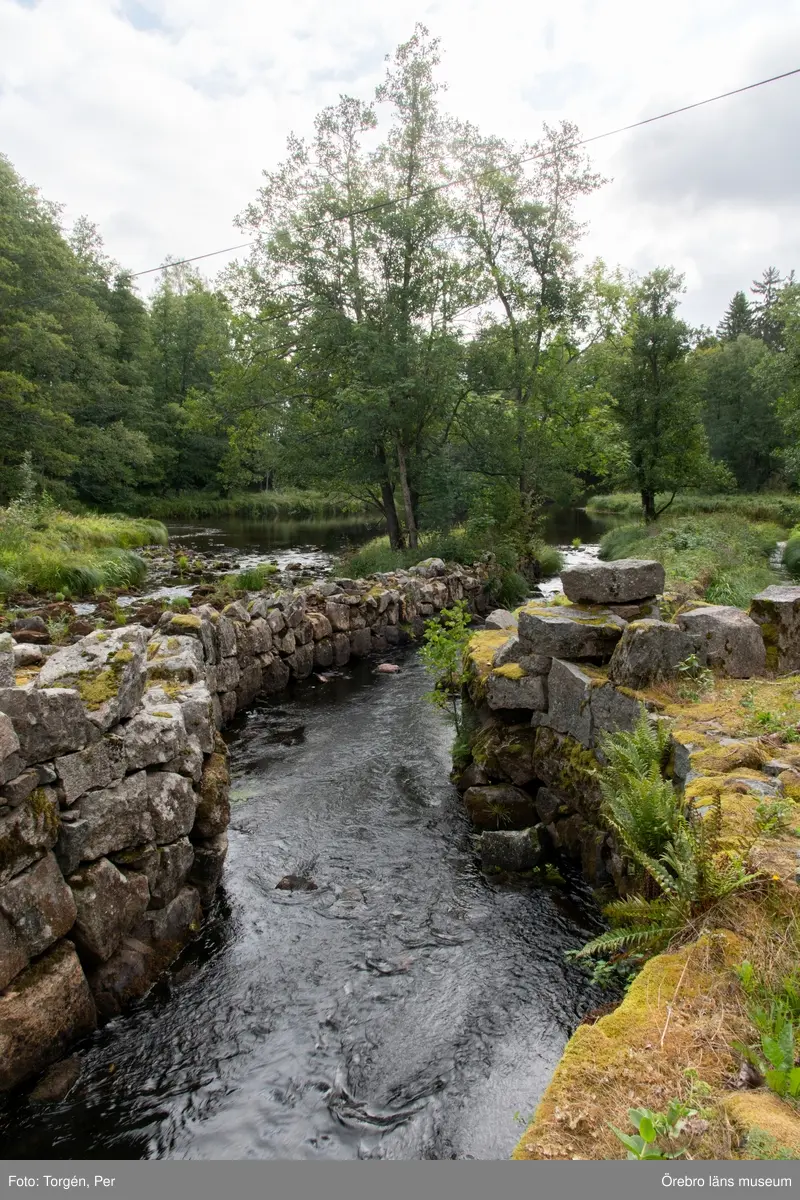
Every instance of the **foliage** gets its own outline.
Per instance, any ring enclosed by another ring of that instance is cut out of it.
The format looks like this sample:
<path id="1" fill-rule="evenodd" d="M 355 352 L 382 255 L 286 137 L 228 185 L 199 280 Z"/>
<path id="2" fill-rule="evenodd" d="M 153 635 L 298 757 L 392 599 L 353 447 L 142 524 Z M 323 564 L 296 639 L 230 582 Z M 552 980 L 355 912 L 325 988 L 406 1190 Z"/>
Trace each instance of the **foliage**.
<path id="1" fill-rule="evenodd" d="M 363 516 L 365 512 L 363 503 L 348 497 L 327 496 L 312 489 L 294 488 L 283 488 L 252 492 L 237 492 L 224 496 L 205 491 L 186 491 L 174 496 L 142 497 L 133 503 L 132 508 L 162 520 L 193 521 L 198 519 L 234 517 L 268 521 L 308 519 L 319 519 L 344 516 Z"/>
<path id="2" fill-rule="evenodd" d="M 687 1151 L 685 1146 L 676 1150 L 663 1148 L 676 1142 L 683 1134 L 688 1120 L 696 1115 L 697 1110 L 690 1108 L 679 1099 L 672 1099 L 663 1114 L 644 1108 L 631 1108 L 628 1112 L 629 1121 L 637 1131 L 634 1135 L 624 1133 L 611 1124 L 612 1130 L 628 1150 L 627 1158 L 637 1160 L 672 1159 L 682 1157 Z"/>
<path id="3" fill-rule="evenodd" d="M 678 693 L 680 698 L 691 701 L 699 700 L 702 695 L 713 689 L 714 685 L 714 676 L 711 670 L 702 666 L 696 654 L 691 654 L 678 665 Z"/>
<path id="4" fill-rule="evenodd" d="M 729 467 L 739 488 L 752 491 L 765 487 L 779 467 L 778 451 L 782 443 L 782 433 L 776 407 L 780 392 L 780 380 L 768 370 L 772 352 L 761 339 L 742 333 L 738 338 L 697 351 L 694 362 L 711 453 Z"/>
<path id="5" fill-rule="evenodd" d="M 432 703 L 448 712 L 452 719 L 458 736 L 461 731 L 459 704 L 461 686 L 465 681 L 464 651 L 470 635 L 470 613 L 466 603 L 460 600 L 452 608 L 442 610 L 439 616 L 426 622 L 420 654 L 421 659 L 434 679 L 434 689 L 427 697 Z"/>
<path id="6" fill-rule="evenodd" d="M 795 808 L 793 802 L 777 797 L 765 797 L 757 803 L 754 812 L 755 826 L 760 835 L 773 836 L 779 834 L 789 827 L 790 821 L 794 814 Z"/>
<path id="7" fill-rule="evenodd" d="M 401 555 L 462 527 L 499 561 L 492 588 L 503 603 L 514 603 L 528 581 L 558 569 L 541 555 L 539 517 L 545 500 L 567 503 L 615 479 L 636 488 L 635 504 L 650 520 L 668 504 L 675 515 L 688 488 L 766 487 L 800 482 L 800 291 L 792 276 L 770 266 L 747 296 L 738 290 L 714 337 L 689 328 L 678 313 L 683 282 L 669 267 L 630 280 L 600 260 L 584 263 L 580 212 L 603 185 L 572 124 L 546 125 L 532 142 L 516 143 L 453 118 L 442 107 L 438 41 L 420 24 L 393 53 L 371 100 L 346 96 L 319 112 L 307 137 L 291 135 L 283 162 L 269 164 L 257 194 L 237 220 L 253 252 L 211 286 L 188 263 L 168 263 L 146 303 L 129 272 L 108 257 L 97 229 L 85 216 L 66 229 L 61 211 L 0 159 L 0 505 L 22 488 L 23 453 L 31 451 L 31 470 L 62 509 L 90 508 L 185 520 L 226 515 L 272 520 L 370 513 L 385 526 L 392 551 Z M 710 580 L 707 597 L 737 604 L 765 576 L 761 563 Z M 764 496 L 755 519 L 800 522 L 800 501 Z M 136 574 L 132 560 L 106 566 L 107 582 Z M 754 498 L 731 496 L 731 510 L 753 517 Z M 4 590 L 16 585 L 16 567 L 0 564 Z M 52 561 L 40 576 L 59 576 Z"/>
<path id="8" fill-rule="evenodd" d="M 774 1136 L 765 1131 L 756 1127 L 751 1129 L 748 1134 L 743 1158 L 747 1160 L 796 1160 L 798 1155 L 789 1148 L 780 1144 Z"/>
<path id="9" fill-rule="evenodd" d="M 800 1067 L 795 1065 L 800 1034 L 800 977 L 796 972 L 779 980 L 776 987 L 755 970 L 750 962 L 744 961 L 736 972 L 747 1000 L 749 1016 L 758 1034 L 758 1042 L 747 1044 L 737 1042 L 734 1047 L 759 1071 L 768 1087 L 783 1099 L 800 1100 Z"/>
<path id="10" fill-rule="evenodd" d="M 726 467 L 711 460 L 702 419 L 702 404 L 688 357 L 692 334 L 690 328 L 676 316 L 678 298 L 683 289 L 683 279 L 670 270 L 659 268 L 647 275 L 631 293 L 625 333 L 617 345 L 605 347 L 597 356 L 599 376 L 608 380 L 608 386 L 617 403 L 616 413 L 628 446 L 628 461 L 625 473 L 641 497 L 643 518 L 651 522 L 667 507 L 680 489 L 714 484 L 723 489 L 730 480 Z M 671 497 L 660 509 L 656 504 L 656 493 L 667 491 Z"/>
<path id="11" fill-rule="evenodd" d="M 746 872 L 742 859 L 718 848 L 722 817 L 719 798 L 712 803 L 710 816 L 696 817 L 661 772 L 670 737 L 658 724 L 653 728 L 644 710 L 634 730 L 606 735 L 600 748 L 607 762 L 599 774 L 605 815 L 627 853 L 643 874 L 643 882 L 653 898 L 635 894 L 607 905 L 604 910 L 613 926 L 576 952 L 578 958 L 658 949 L 703 920 L 704 915 L 731 894 L 749 886 L 756 878 Z"/>
<path id="12" fill-rule="evenodd" d="M 649 524 L 625 525 L 610 529 L 601 539 L 600 557 L 604 559 L 635 557 L 656 559 L 664 565 L 670 585 L 682 581 L 696 583 L 702 594 L 709 602 L 747 607 L 753 595 L 778 578 L 768 564 L 781 530 L 775 526 L 755 523 L 738 516 L 724 514 L 717 516 L 671 517 Z"/>
<path id="13" fill-rule="evenodd" d="M 226 577 L 234 588 L 250 591 L 261 591 L 268 587 L 270 578 L 277 573 L 278 569 L 274 564 L 268 563 L 256 565 L 243 570 L 234 575 Z"/>

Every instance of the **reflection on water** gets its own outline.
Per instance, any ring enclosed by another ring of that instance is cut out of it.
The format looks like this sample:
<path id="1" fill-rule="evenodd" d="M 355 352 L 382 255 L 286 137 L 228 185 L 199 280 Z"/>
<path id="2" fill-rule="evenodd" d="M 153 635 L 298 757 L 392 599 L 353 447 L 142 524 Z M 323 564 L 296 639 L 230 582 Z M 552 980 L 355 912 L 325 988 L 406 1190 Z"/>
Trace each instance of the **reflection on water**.
<path id="1" fill-rule="evenodd" d="M 208 553 L 216 553 L 222 550 L 233 551 L 240 566 L 250 566 L 267 556 L 278 560 L 280 565 L 293 561 L 324 562 L 330 565 L 334 558 L 360 546 L 383 531 L 381 523 L 375 520 L 339 517 L 326 519 L 265 521 L 233 518 L 218 519 L 205 525 L 168 523 L 169 538 L 192 550 Z"/>
<path id="2" fill-rule="evenodd" d="M 606 1000 L 563 955 L 599 927 L 584 887 L 537 889 L 504 885 L 480 875 L 461 801 L 448 781 L 452 730 L 423 697 L 430 684 L 414 652 L 398 653 L 399 675 L 377 675 L 369 662 L 354 664 L 327 683 L 313 678 L 286 696 L 258 704 L 230 733 L 234 802 L 224 886 L 201 936 L 152 995 L 126 1017 L 113 1021 L 82 1046 L 83 1076 L 65 1103 L 36 1107 L 17 1097 L 0 1110 L 0 1134 L 7 1157 L 380 1158 L 507 1157 L 521 1133 L 513 1114 L 532 1112 L 572 1029 L 584 1011 Z M 274 885 L 288 872 L 312 874 L 317 890 L 285 893 Z"/>

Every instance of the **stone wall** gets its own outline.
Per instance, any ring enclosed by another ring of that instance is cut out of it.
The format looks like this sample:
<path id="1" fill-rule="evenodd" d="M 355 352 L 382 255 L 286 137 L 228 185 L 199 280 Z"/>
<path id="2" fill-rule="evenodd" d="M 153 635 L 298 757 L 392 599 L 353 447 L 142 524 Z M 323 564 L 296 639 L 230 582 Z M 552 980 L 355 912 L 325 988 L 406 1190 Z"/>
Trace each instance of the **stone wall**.
<path id="1" fill-rule="evenodd" d="M 736 608 L 700 604 L 684 608 L 670 621 L 660 620 L 664 573 L 659 563 L 625 560 L 564 571 L 562 580 L 566 594 L 557 604 L 534 600 L 514 614 L 499 610 L 488 616 L 485 630 L 473 636 L 469 653 L 470 677 L 465 696 L 465 721 L 470 729 L 470 762 L 460 765 L 459 787 L 472 822 L 482 831 L 481 852 L 485 867 L 520 872 L 534 868 L 552 848 L 578 860 L 586 880 L 597 886 L 611 886 L 625 895 L 627 866 L 603 815 L 598 778 L 604 734 L 633 728 L 644 709 L 657 721 L 665 708 L 651 687 L 675 679 L 688 661 L 735 680 L 762 677 L 770 670 L 793 671 L 800 653 L 800 587 L 771 587 L 753 602 L 752 616 Z M 675 729 L 668 771 L 681 786 L 698 773 L 692 757 L 707 752 L 707 736 Z M 760 765 L 752 745 L 730 754 L 732 768 L 749 769 Z M 765 796 L 781 791 L 778 768 L 756 783 Z"/>
<path id="2" fill-rule="evenodd" d="M 0 638 L 0 1090 L 9 1090 L 58 1059 L 68 1045 L 145 993 L 197 928 L 218 884 L 226 855 L 229 812 L 227 750 L 219 731 L 260 694 L 280 692 L 293 680 L 387 649 L 420 632 L 426 618 L 462 599 L 476 612 L 485 609 L 483 569 L 446 568 L 440 560 L 431 560 L 411 570 L 360 581 L 338 580 L 280 596 L 263 591 L 219 610 L 207 604 L 184 615 L 166 611 L 155 630 L 138 625 L 97 630 L 71 645 L 36 653 L 6 634 Z"/>

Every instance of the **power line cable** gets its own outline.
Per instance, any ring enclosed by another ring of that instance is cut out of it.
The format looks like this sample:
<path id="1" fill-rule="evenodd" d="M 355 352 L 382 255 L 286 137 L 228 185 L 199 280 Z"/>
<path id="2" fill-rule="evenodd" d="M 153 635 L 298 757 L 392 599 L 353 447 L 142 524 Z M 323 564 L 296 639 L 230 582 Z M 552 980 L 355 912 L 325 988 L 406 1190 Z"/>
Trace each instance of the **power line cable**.
<path id="1" fill-rule="evenodd" d="M 762 80 L 686 105 L 589 137 L 581 139 L 571 144 L 568 149 L 586 145 L 663 120 L 760 87 L 800 74 L 799 67 Z M 376 211 L 426 195 L 445 190 L 464 182 L 470 176 L 462 176 L 444 183 L 428 186 L 406 196 L 390 198 L 367 206 L 338 214 L 334 219 L 342 220 Z M 129 274 L 131 279 L 176 266 L 184 265 L 243 248 L 249 248 L 256 244 L 255 240 L 230 247 L 187 258 Z M 519 159 L 519 163 L 528 163 L 547 156 L 548 151 L 540 151 L 535 154 Z"/>

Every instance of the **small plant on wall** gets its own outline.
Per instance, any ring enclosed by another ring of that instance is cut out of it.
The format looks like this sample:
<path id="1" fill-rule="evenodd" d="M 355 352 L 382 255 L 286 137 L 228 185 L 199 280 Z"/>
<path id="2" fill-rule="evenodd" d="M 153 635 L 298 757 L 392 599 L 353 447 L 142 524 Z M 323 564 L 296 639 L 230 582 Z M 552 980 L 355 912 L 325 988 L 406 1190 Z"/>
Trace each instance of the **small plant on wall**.
<path id="1" fill-rule="evenodd" d="M 464 652 L 470 636 L 470 613 L 465 602 L 459 601 L 452 608 L 443 610 L 438 618 L 433 618 L 426 623 L 420 655 L 434 682 L 433 690 L 426 696 L 433 704 L 447 712 L 453 721 L 458 735 L 461 731 L 460 692 L 465 679 Z"/>

